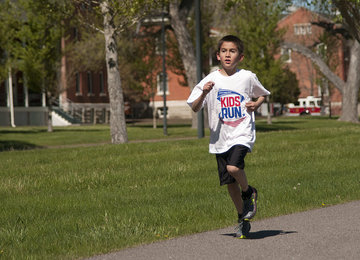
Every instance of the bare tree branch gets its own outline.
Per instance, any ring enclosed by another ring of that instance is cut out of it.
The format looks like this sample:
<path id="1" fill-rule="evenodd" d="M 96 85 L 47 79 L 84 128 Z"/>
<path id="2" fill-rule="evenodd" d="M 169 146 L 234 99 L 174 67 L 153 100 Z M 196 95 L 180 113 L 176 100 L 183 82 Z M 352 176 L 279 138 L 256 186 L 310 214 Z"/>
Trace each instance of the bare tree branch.
<path id="1" fill-rule="evenodd" d="M 83 19 L 78 19 L 78 20 L 83 26 L 88 27 L 94 30 L 103 34 L 104 34 L 104 30 L 101 29 L 97 27 L 93 24 L 87 23 L 82 20 Z"/>
<path id="2" fill-rule="evenodd" d="M 302 45 L 295 43 L 289 42 L 285 42 L 281 45 L 285 48 L 289 48 L 299 53 L 312 60 L 314 64 L 316 64 L 319 68 L 322 73 L 331 81 L 340 92 L 343 92 L 345 85 L 345 83 L 341 78 L 331 71 L 327 64 L 324 62 L 320 56 L 313 52 L 308 48 Z"/>

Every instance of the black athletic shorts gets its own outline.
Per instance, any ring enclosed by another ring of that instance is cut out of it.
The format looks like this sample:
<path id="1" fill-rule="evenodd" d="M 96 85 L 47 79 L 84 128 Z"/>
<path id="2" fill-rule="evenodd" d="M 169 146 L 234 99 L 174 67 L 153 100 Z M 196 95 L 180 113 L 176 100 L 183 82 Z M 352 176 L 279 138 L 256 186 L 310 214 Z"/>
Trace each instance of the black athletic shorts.
<path id="1" fill-rule="evenodd" d="M 246 155 L 249 150 L 249 148 L 245 146 L 241 145 L 236 145 L 232 147 L 226 152 L 221 154 L 216 154 L 220 184 L 221 185 L 234 183 L 236 180 L 228 173 L 227 169 L 227 165 L 230 165 L 235 166 L 241 169 L 245 169 L 245 162 L 244 160 Z"/>

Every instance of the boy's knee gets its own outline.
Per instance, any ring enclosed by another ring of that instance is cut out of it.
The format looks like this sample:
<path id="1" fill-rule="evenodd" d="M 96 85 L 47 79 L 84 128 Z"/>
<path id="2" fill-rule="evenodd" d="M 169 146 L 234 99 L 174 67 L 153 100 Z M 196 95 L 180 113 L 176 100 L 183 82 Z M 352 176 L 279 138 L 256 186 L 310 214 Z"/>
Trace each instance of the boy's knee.
<path id="1" fill-rule="evenodd" d="M 227 170 L 229 174 L 233 176 L 239 173 L 240 173 L 241 169 L 238 168 L 238 167 L 231 165 L 227 165 Z"/>

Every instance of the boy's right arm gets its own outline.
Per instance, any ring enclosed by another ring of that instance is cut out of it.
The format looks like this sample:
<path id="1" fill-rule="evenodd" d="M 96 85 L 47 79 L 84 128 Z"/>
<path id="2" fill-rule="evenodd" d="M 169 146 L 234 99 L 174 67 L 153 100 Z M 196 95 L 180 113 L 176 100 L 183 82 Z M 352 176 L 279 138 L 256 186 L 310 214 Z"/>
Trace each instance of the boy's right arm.
<path id="1" fill-rule="evenodd" d="M 214 82 L 210 81 L 204 85 L 202 94 L 200 95 L 198 99 L 197 99 L 193 102 L 191 107 L 194 112 L 198 112 L 201 109 L 203 102 L 207 95 L 212 89 L 215 84 Z"/>

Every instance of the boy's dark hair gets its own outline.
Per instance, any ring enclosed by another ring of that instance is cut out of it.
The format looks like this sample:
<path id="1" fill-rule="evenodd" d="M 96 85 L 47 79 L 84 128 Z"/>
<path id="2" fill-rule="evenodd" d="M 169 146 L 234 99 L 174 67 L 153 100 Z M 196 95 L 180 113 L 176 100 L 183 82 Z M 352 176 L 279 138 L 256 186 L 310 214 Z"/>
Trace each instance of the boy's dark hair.
<path id="1" fill-rule="evenodd" d="M 244 49 L 244 45 L 242 41 L 236 36 L 232 35 L 227 35 L 220 39 L 218 43 L 218 52 L 220 52 L 220 49 L 223 43 L 226 42 L 232 42 L 236 45 L 238 50 L 240 54 L 243 54 Z"/>

